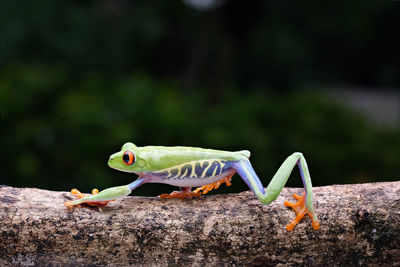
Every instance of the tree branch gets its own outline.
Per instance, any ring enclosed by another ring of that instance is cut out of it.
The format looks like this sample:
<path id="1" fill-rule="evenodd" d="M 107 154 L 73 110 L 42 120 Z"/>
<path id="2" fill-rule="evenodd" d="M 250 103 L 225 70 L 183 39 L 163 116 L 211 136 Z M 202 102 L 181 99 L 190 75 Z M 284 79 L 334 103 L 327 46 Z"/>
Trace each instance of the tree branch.
<path id="1" fill-rule="evenodd" d="M 109 265 L 148 264 L 209 265 L 233 264 L 240 265 L 277 265 L 281 264 L 332 265 L 400 265 L 400 182 L 326 186 L 314 188 L 316 210 L 321 226 L 320 230 L 312 230 L 310 219 L 303 219 L 292 232 L 287 232 L 284 227 L 295 217 L 294 212 L 282 204 L 285 199 L 293 200 L 290 193 L 301 193 L 301 189 L 285 188 L 276 201 L 268 206 L 263 206 L 251 192 L 210 196 L 184 200 L 141 197 L 128 197 L 112 202 L 105 208 L 90 207 L 66 208 L 62 203 L 71 198 L 69 193 L 26 188 L 15 188 L 4 186 L 0 187 L 0 265 Z"/>

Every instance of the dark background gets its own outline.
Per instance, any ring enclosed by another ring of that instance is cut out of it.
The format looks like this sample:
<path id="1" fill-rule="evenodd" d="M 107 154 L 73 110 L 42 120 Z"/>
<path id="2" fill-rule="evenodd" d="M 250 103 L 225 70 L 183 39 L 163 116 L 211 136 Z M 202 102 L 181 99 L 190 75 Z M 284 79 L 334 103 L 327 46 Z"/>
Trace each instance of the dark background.
<path id="1" fill-rule="evenodd" d="M 327 1 L 217 1 L 208 0 L 164 1 L 82 1 L 38 0 L 34 1 L 1 1 L 0 9 L 0 183 L 14 186 L 64 190 L 74 187 L 87 191 L 94 187 L 102 188 L 130 183 L 136 176 L 111 170 L 107 165 L 109 155 L 120 150 L 123 143 L 130 141 L 139 146 L 152 145 L 180 145 L 229 150 L 251 150 L 253 165 L 265 185 L 288 155 L 299 150 L 306 156 L 314 185 L 397 180 L 400 172 L 400 149 L 399 120 L 390 126 L 371 123 L 366 116 L 334 100 L 331 88 L 361 88 L 361 92 L 379 94 L 389 88 L 396 94 L 400 87 L 400 55 L 399 50 L 400 2 L 371 0 Z M 147 184 L 135 191 L 135 195 L 152 195 L 169 192 L 174 188 L 165 185 Z M 245 184 L 236 176 L 232 187 L 217 192 L 238 192 L 246 189 Z M 301 186 L 297 169 L 287 185 Z"/>

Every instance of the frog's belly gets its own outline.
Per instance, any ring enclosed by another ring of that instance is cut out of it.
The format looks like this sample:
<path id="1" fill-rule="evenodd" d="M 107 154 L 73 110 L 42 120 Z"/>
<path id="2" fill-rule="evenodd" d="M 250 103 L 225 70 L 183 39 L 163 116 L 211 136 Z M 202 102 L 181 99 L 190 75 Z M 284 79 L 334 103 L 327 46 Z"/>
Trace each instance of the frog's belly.
<path id="1" fill-rule="evenodd" d="M 221 175 L 211 177 L 199 178 L 189 178 L 168 179 L 164 179 L 160 182 L 167 184 L 180 187 L 196 187 L 210 184 L 221 180 L 229 175 L 231 175 L 236 172 L 235 171 L 235 170 L 224 171 Z"/>

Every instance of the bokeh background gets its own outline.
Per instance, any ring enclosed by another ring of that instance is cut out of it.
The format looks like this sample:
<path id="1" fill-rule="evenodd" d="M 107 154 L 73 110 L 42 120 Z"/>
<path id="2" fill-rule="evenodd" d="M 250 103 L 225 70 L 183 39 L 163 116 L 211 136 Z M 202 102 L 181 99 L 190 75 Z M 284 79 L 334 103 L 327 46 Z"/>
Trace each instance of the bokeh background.
<path id="1" fill-rule="evenodd" d="M 107 0 L 85 1 L 38 0 L 34 1 L 2 1 L 0 7 L 0 184 L 68 191 L 73 187 L 86 191 L 124 184 L 136 179 L 135 175 L 112 170 L 106 165 L 109 155 L 120 150 L 124 142 L 131 141 L 138 145 L 180 145 L 231 150 L 250 149 L 252 163 L 265 185 L 286 157 L 295 151 L 302 151 L 307 159 L 314 185 L 398 180 L 400 169 L 400 54 L 399 50 L 400 2 L 371 0 L 327 1 L 270 1 L 208 0 L 150 1 Z M 134 195 L 155 195 L 176 189 L 165 185 L 147 184 L 136 190 Z M 217 192 L 223 193 L 247 190 L 245 184 L 236 175 L 233 185 Z M 289 181 L 288 186 L 301 186 L 297 169 Z"/>

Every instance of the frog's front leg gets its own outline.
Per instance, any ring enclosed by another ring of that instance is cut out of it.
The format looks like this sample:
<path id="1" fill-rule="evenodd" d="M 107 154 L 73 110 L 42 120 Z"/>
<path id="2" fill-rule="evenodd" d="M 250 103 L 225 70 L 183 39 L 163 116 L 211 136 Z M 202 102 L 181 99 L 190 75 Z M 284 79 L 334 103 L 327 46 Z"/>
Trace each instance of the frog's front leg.
<path id="1" fill-rule="evenodd" d="M 105 189 L 99 192 L 97 189 L 92 190 L 92 195 L 86 195 L 81 193 L 76 189 L 71 189 L 71 193 L 81 199 L 79 199 L 65 202 L 64 204 L 67 206 L 72 206 L 81 204 L 86 203 L 93 206 L 105 206 L 109 201 L 114 200 L 121 197 L 129 195 L 134 189 L 145 183 L 149 181 L 149 177 L 140 177 L 136 180 L 128 185 L 113 187 Z"/>
<path id="2" fill-rule="evenodd" d="M 268 204 L 275 200 L 282 190 L 288 179 L 293 169 L 297 164 L 299 168 L 303 184 L 306 192 L 301 196 L 294 196 L 299 202 L 295 204 L 289 202 L 285 202 L 285 205 L 293 208 L 297 214 L 296 218 L 290 223 L 286 227 L 287 230 L 292 231 L 294 227 L 302 218 L 306 214 L 310 215 L 312 222 L 313 229 L 319 229 L 319 224 L 313 206 L 313 196 L 311 180 L 306 161 L 302 153 L 296 152 L 287 158 L 280 167 L 265 190 L 260 180 L 256 174 L 251 164 L 248 160 L 241 160 L 233 163 L 232 166 L 255 194 L 262 204 Z"/>
<path id="3" fill-rule="evenodd" d="M 75 188 L 71 190 L 71 194 L 72 194 L 80 200 L 91 196 L 91 195 L 81 193 L 77 188 L 76 190 Z M 106 205 L 110 201 L 88 201 L 84 203 L 86 203 L 92 206 L 97 206 L 102 207 Z M 68 201 L 64 203 L 66 206 L 70 206 L 77 205 L 76 203 L 81 201 L 76 200 L 74 201 Z M 92 191 L 92 196 L 97 194 L 99 193 L 99 190 L 97 189 L 93 189 Z"/>

